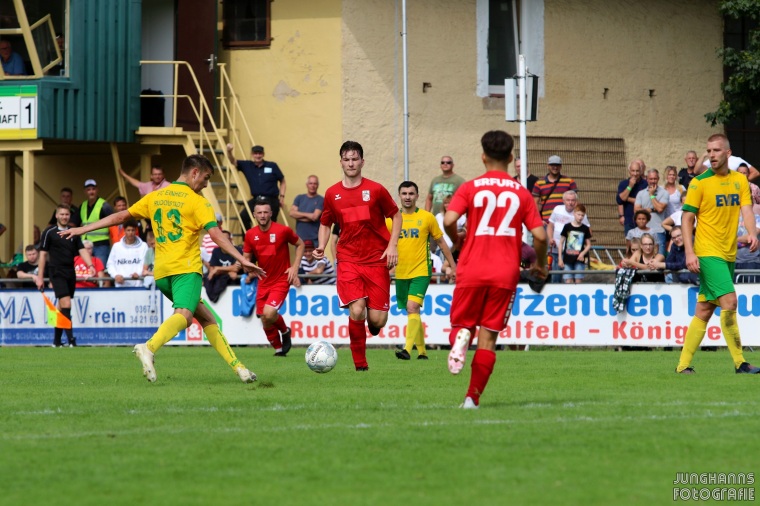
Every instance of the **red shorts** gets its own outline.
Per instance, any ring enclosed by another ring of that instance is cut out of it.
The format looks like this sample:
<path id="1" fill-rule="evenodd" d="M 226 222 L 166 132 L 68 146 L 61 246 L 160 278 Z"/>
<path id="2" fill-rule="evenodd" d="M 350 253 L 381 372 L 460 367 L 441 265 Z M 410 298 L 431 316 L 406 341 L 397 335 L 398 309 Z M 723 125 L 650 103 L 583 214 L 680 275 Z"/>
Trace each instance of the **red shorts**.
<path id="1" fill-rule="evenodd" d="M 271 306 L 278 310 L 285 300 L 289 291 L 289 284 L 286 282 L 266 287 L 262 287 L 259 283 L 256 296 L 256 315 L 262 315 L 265 305 Z"/>
<path id="2" fill-rule="evenodd" d="M 389 308 L 390 294 L 390 275 L 386 266 L 370 266 L 343 261 L 337 263 L 337 291 L 342 309 L 346 307 L 352 302 L 360 299 L 367 298 L 367 308 L 387 312 Z"/>
<path id="3" fill-rule="evenodd" d="M 455 286 L 450 314 L 451 327 L 461 327 L 470 328 L 476 326 L 480 326 L 492 331 L 502 331 L 507 325 L 515 295 L 515 290 L 491 287 L 463 287 Z"/>

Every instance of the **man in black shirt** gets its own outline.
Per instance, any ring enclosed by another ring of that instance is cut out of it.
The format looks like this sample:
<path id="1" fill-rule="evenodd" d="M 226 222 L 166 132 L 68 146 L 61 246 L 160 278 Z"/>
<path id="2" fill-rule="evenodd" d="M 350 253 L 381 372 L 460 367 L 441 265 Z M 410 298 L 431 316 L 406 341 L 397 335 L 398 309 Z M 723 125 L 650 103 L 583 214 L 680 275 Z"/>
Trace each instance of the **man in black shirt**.
<path id="1" fill-rule="evenodd" d="M 13 285 L 17 288 L 34 288 L 37 284 L 38 277 L 42 278 L 43 276 L 39 275 L 39 267 L 38 263 L 39 257 L 39 253 L 35 246 L 30 244 L 25 247 L 26 261 L 16 266 L 16 278 L 24 281 Z"/>
<path id="2" fill-rule="evenodd" d="M 59 203 L 69 205 L 71 217 L 70 220 L 70 226 L 80 226 L 81 222 L 80 211 L 78 207 L 73 204 L 73 190 L 68 187 L 63 187 L 60 191 L 60 198 Z M 53 213 L 47 225 L 56 225 L 57 222 L 56 217 L 57 208 Z"/>
<path id="3" fill-rule="evenodd" d="M 62 314 L 71 320 L 71 300 L 75 291 L 76 278 L 74 266 L 74 260 L 77 253 L 83 258 L 90 271 L 90 276 L 94 277 L 96 273 L 89 253 L 82 243 L 82 239 L 78 236 L 68 239 L 64 239 L 58 235 L 58 231 L 69 229 L 70 213 L 69 206 L 61 203 L 56 210 L 57 225 L 46 228 L 41 237 L 39 271 L 44 272 L 47 265 L 50 279 L 55 295 L 58 300 L 58 307 Z M 56 327 L 53 346 L 59 347 L 63 344 L 61 340 L 64 329 Z M 73 329 L 66 329 L 69 346 L 76 346 L 76 341 L 73 335 Z M 36 281 L 38 289 L 43 290 L 44 284 L 42 276 L 38 276 Z"/>
<path id="4" fill-rule="evenodd" d="M 236 161 L 233 152 L 233 144 L 227 144 L 227 155 L 230 163 L 236 166 L 245 176 L 250 187 L 251 199 L 248 204 L 252 212 L 257 198 L 261 196 L 266 197 L 271 205 L 272 215 L 272 221 L 276 222 L 280 208 L 284 203 L 286 188 L 286 183 L 283 173 L 275 162 L 264 160 L 264 147 L 257 145 L 253 146 L 251 152 L 251 160 Z M 252 223 L 247 211 L 242 211 L 241 218 L 242 223 L 246 230 L 250 228 Z"/>

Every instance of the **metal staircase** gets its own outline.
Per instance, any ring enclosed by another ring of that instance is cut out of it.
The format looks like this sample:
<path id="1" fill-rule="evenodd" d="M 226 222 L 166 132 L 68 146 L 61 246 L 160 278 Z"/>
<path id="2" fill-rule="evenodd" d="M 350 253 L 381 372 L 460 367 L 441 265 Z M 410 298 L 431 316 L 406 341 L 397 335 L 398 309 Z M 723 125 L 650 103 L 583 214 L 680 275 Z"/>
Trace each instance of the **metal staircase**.
<path id="1" fill-rule="evenodd" d="M 208 187 L 203 192 L 204 197 L 208 199 L 217 213 L 221 213 L 225 222 L 225 229 L 230 230 L 237 237 L 245 233 L 241 221 L 242 208 L 246 210 L 252 218 L 253 214 L 247 203 L 250 198 L 247 182 L 226 157 L 226 144 L 231 143 L 236 146 L 236 159 L 246 159 L 242 145 L 254 146 L 254 140 L 239 103 L 223 63 L 217 65 L 220 78 L 219 95 L 216 99 L 219 106 L 219 119 L 217 123 L 205 98 L 195 74 L 189 63 L 182 61 L 141 61 L 141 65 L 172 65 L 174 78 L 174 87 L 171 94 L 157 95 L 141 95 L 141 99 L 161 97 L 172 100 L 172 121 L 169 127 L 140 127 L 136 133 L 141 144 L 160 145 L 181 145 L 188 156 L 194 154 L 202 154 L 210 160 L 216 169 Z M 177 105 L 179 101 L 187 101 L 197 120 L 197 130 L 189 131 L 177 126 Z M 178 94 L 177 87 L 179 72 L 187 72 L 195 86 L 196 93 L 192 96 Z M 244 135 L 245 143 L 241 142 L 240 135 Z"/>

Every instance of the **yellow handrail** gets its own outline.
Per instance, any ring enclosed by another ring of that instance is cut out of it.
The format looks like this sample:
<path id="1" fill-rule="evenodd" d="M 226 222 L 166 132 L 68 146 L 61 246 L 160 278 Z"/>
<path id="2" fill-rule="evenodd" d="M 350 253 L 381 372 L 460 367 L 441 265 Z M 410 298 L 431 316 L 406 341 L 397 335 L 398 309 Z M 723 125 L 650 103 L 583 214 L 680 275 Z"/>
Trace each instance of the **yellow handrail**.
<path id="1" fill-rule="evenodd" d="M 214 162 L 215 166 L 227 166 L 227 174 L 222 171 L 218 172 L 224 184 L 227 196 L 226 203 L 226 216 L 230 216 L 230 206 L 238 218 L 242 226 L 241 214 L 237 206 L 231 206 L 231 193 L 229 177 L 230 173 L 243 198 L 243 205 L 252 221 L 253 214 L 248 204 L 250 197 L 241 180 L 236 169 L 225 156 L 223 164 L 218 158 L 211 137 L 205 127 L 206 117 L 213 130 L 213 136 L 217 144 L 222 151 L 226 151 L 226 142 L 217 127 L 194 71 L 188 62 L 182 61 L 142 60 L 140 65 L 172 65 L 174 74 L 173 93 L 160 95 L 141 95 L 141 98 L 155 97 L 159 96 L 173 99 L 172 127 L 177 127 L 177 99 L 187 99 L 194 114 L 198 121 L 199 129 L 199 151 L 203 153 L 207 144 L 207 150 Z M 198 106 L 190 95 L 178 95 L 178 81 L 179 69 L 182 66 L 186 68 L 198 93 Z"/>

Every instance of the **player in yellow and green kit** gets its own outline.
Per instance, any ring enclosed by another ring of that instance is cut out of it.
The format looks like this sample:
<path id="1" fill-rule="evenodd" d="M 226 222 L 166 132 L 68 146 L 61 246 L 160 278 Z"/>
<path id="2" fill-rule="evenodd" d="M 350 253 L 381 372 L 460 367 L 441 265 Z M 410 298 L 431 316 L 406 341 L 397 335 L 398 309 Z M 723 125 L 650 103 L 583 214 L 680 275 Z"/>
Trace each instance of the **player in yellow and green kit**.
<path id="1" fill-rule="evenodd" d="M 134 346 L 134 353 L 142 363 L 144 376 L 151 382 L 155 382 L 154 353 L 181 331 L 190 326 L 194 316 L 198 321 L 212 346 L 236 373 L 243 382 L 249 383 L 256 380 L 256 375 L 249 370 L 238 360 L 221 331 L 212 313 L 200 300 L 202 281 L 202 266 L 199 246 L 200 230 L 206 229 L 216 244 L 239 261 L 246 271 L 260 277 L 264 271 L 243 257 L 217 225 L 212 205 L 199 193 L 207 186 L 214 169 L 209 160 L 200 155 L 191 155 L 184 160 L 179 179 L 166 187 L 148 194 L 130 208 L 83 227 L 69 229 L 60 233 L 64 238 L 83 234 L 92 230 L 120 224 L 130 219 L 150 219 L 155 236 L 156 246 L 154 274 L 157 288 L 173 303 L 174 313 L 162 323 L 155 334 L 145 343 Z"/>
<path id="2" fill-rule="evenodd" d="M 706 155 L 710 160 L 711 168 L 692 179 L 683 208 L 682 227 L 687 268 L 692 272 L 699 274 L 700 282 L 699 294 L 695 314 L 688 328 L 676 372 L 682 374 L 694 374 L 691 361 L 705 334 L 708 322 L 716 308 L 720 306 L 720 325 L 734 363 L 736 374 L 760 374 L 760 369 L 746 362 L 743 356 L 739 329 L 737 323 L 737 298 L 733 282 L 737 243 L 737 232 L 740 213 L 743 218 L 749 237 L 748 242 L 750 251 L 757 251 L 758 241 L 748 181 L 743 175 L 728 168 L 727 161 L 731 153 L 729 142 L 724 134 L 715 134 L 708 138 Z M 695 217 L 698 223 L 694 240 L 693 235 Z"/>
<path id="3" fill-rule="evenodd" d="M 398 359 L 410 360 L 412 347 L 416 345 L 418 352 L 418 359 L 427 359 L 424 337 L 424 331 L 420 316 L 420 311 L 432 274 L 432 266 L 430 254 L 431 237 L 441 249 L 451 268 L 449 275 L 453 280 L 456 274 L 456 264 L 453 257 L 434 216 L 429 212 L 415 207 L 419 196 L 417 184 L 407 180 L 399 185 L 399 196 L 401 203 L 403 223 L 398 242 L 398 262 L 395 272 L 397 305 L 399 309 L 406 309 L 408 314 L 408 322 L 404 349 L 395 351 Z M 391 230 L 391 220 L 386 220 L 389 231 Z"/>

